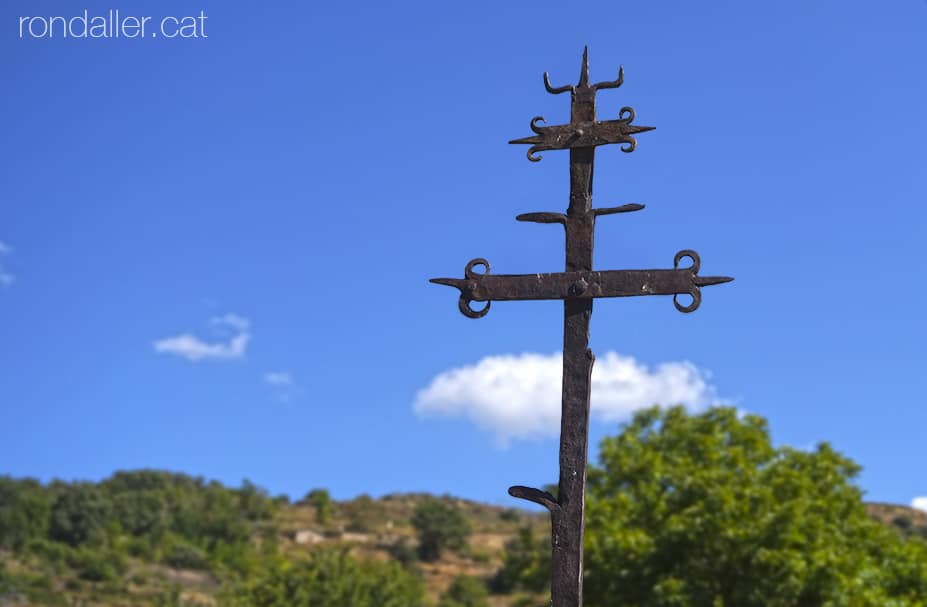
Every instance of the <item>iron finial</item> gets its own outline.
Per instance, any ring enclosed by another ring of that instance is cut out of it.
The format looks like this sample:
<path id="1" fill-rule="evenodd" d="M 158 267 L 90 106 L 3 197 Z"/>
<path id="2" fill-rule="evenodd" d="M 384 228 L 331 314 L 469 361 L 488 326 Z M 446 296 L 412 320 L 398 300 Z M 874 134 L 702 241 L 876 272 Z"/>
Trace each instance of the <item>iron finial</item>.
<path id="1" fill-rule="evenodd" d="M 589 75 L 588 52 L 588 46 L 584 46 L 582 65 L 578 85 L 580 87 L 589 87 Z"/>

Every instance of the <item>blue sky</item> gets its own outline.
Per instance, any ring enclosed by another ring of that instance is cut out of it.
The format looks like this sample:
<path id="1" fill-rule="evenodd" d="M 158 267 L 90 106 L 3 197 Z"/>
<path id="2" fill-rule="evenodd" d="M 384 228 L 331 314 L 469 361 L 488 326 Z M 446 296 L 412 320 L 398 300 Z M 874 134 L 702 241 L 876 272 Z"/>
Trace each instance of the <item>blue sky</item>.
<path id="1" fill-rule="evenodd" d="M 703 274 L 727 274 L 737 281 L 705 290 L 701 309 L 683 316 L 663 297 L 598 301 L 592 320 L 592 346 L 598 356 L 591 449 L 635 407 L 675 398 L 697 408 L 720 399 L 769 418 L 776 443 L 807 447 L 825 439 L 865 467 L 860 482 L 872 500 L 906 503 L 927 493 L 922 467 L 927 420 L 923 386 L 926 291 L 920 255 L 927 233 L 925 166 L 927 159 L 927 5 L 924 1 L 588 2 L 584 11 L 554 2 L 376 3 L 161 1 L 58 2 L 9 0 L 0 5 L 0 122 L 0 474 L 97 480 L 125 468 L 168 468 L 236 484 L 244 478 L 297 498 L 313 487 L 328 487 L 336 497 L 423 490 L 509 504 L 508 485 L 552 483 L 557 477 L 556 405 L 562 316 L 560 302 L 501 302 L 477 322 L 460 316 L 453 290 L 427 283 L 432 276 L 461 276 L 469 259 L 485 256 L 499 274 L 562 270 L 564 237 L 558 227 L 514 222 L 518 213 L 566 209 L 567 153 L 548 151 L 537 165 L 507 140 L 528 135 L 532 115 L 560 124 L 569 118 L 568 98 L 545 94 L 540 75 L 547 69 L 555 85 L 576 82 L 583 45 L 588 44 L 593 80 L 613 79 L 624 64 L 625 85 L 599 94 L 599 119 L 614 119 L 623 105 L 635 107 L 638 124 L 654 125 L 631 155 L 609 146 L 598 151 L 594 204 L 646 203 L 643 212 L 601 218 L 596 229 L 597 269 L 671 267 L 674 253 L 689 247 L 701 254 Z M 84 10 L 154 17 L 207 14 L 206 39 L 20 39 L 20 16 L 75 16 Z"/>

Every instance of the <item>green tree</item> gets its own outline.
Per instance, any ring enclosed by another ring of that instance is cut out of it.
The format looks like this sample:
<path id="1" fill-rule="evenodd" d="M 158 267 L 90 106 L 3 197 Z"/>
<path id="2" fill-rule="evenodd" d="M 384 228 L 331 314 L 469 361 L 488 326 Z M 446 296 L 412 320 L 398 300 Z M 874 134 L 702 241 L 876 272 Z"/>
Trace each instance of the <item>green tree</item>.
<path id="1" fill-rule="evenodd" d="M 29 479 L 17 480 L 6 477 L 0 477 L 0 547 L 20 551 L 30 540 L 42 538 L 47 534 L 50 512 L 50 499 L 48 493 L 37 481 Z"/>
<path id="2" fill-rule="evenodd" d="M 357 560 L 349 556 L 346 550 L 322 550 L 313 552 L 307 560 L 294 563 L 284 562 L 275 565 L 264 575 L 229 598 L 229 603 L 247 607 L 424 607 L 424 594 L 421 581 L 396 563 Z"/>
<path id="3" fill-rule="evenodd" d="M 240 517 L 241 516 L 250 521 L 260 521 L 272 519 L 276 511 L 276 505 L 273 500 L 264 489 L 245 479 L 240 489 L 235 490 L 238 496 Z"/>
<path id="4" fill-rule="evenodd" d="M 488 592 L 485 584 L 480 580 L 474 577 L 464 575 L 460 575 L 455 578 L 449 587 L 441 597 L 437 607 L 488 607 Z"/>
<path id="5" fill-rule="evenodd" d="M 128 491 L 116 494 L 111 498 L 113 510 L 116 518 L 124 531 L 134 536 L 148 535 L 157 537 L 167 529 L 169 521 L 169 513 L 166 501 L 162 491 L 149 489 L 144 490 Z"/>
<path id="6" fill-rule="evenodd" d="M 823 443 L 813 451 L 772 447 L 765 419 L 751 415 L 741 416 L 732 408 L 715 408 L 694 416 L 677 407 L 669 409 L 652 408 L 638 413 L 618 436 L 603 440 L 600 451 L 601 466 L 589 470 L 584 594 L 590 607 L 617 604 L 645 607 L 727 607 L 747 605 L 762 607 L 917 606 L 927 602 L 927 545 L 918 539 L 905 541 L 891 529 L 869 518 L 863 505 L 861 490 L 851 482 L 861 468 Z"/>
<path id="7" fill-rule="evenodd" d="M 551 549 L 549 537 L 537 537 L 529 525 L 519 529 L 516 535 L 506 543 L 502 566 L 491 581 L 492 591 L 499 593 L 510 593 L 516 591 L 523 591 L 535 593 L 549 591 L 551 568 Z"/>
<path id="8" fill-rule="evenodd" d="M 70 564 L 81 579 L 95 582 L 116 580 L 126 569 L 125 559 L 118 553 L 108 548 L 102 547 L 92 547 L 83 545 L 72 552 Z"/>
<path id="9" fill-rule="evenodd" d="M 96 485 L 89 483 L 71 483 L 58 486 L 59 495 L 51 507 L 49 532 L 51 539 L 75 546 L 88 542 L 100 542 L 105 536 L 105 531 L 112 512 L 112 505 L 106 494 Z"/>
<path id="10" fill-rule="evenodd" d="M 173 541 L 165 551 L 162 557 L 162 561 L 169 566 L 180 569 L 207 569 L 206 557 L 202 550 L 197 547 L 181 541 Z"/>
<path id="11" fill-rule="evenodd" d="M 328 490 L 321 488 L 317 488 L 309 491 L 304 500 L 315 509 L 316 519 L 318 523 L 323 525 L 328 523 L 331 517 L 333 508 L 331 496 Z"/>
<path id="12" fill-rule="evenodd" d="M 441 501 L 430 498 L 419 503 L 414 512 L 411 522 L 416 531 L 419 543 L 419 555 L 422 560 L 427 561 L 437 560 L 444 549 L 462 549 L 466 544 L 472 529 L 469 522 L 459 510 Z"/>
<path id="13" fill-rule="evenodd" d="M 407 569 L 416 570 L 418 559 L 418 555 L 415 549 L 409 543 L 405 537 L 400 537 L 397 542 L 390 546 L 389 551 L 391 558 Z"/>

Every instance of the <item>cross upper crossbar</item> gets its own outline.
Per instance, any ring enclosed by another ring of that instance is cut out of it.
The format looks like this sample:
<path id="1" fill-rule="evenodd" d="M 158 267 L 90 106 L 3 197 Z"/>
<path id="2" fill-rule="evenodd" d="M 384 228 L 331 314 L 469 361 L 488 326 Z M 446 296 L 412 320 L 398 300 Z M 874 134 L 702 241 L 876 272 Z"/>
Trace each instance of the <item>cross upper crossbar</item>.
<path id="1" fill-rule="evenodd" d="M 636 149 L 636 139 L 631 135 L 652 130 L 656 127 L 632 125 L 634 110 L 629 107 L 623 107 L 619 112 L 619 120 L 581 122 L 547 127 L 537 126 L 544 121 L 544 117 L 536 116 L 531 120 L 530 129 L 538 134 L 534 136 L 511 140 L 510 144 L 533 144 L 527 153 L 528 159 L 535 163 L 542 158 L 534 154 L 539 151 L 591 147 L 619 143 L 626 144 L 621 147 L 622 151 L 629 153 Z"/>

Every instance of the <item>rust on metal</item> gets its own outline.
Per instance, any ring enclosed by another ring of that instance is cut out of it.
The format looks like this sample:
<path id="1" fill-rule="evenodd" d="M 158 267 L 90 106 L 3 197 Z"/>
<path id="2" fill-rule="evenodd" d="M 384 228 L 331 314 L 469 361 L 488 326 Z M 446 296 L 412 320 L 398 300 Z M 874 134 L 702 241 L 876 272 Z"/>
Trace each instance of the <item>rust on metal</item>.
<path id="1" fill-rule="evenodd" d="M 682 250 L 675 255 L 672 269 L 594 271 L 592 265 L 595 218 L 604 215 L 637 211 L 645 207 L 635 203 L 596 209 L 592 207 L 592 184 L 595 147 L 617 143 L 625 153 L 636 149 L 635 135 L 655 128 L 631 124 L 636 116 L 631 107 L 622 107 L 617 120 L 596 121 L 596 90 L 617 88 L 625 81 L 622 67 L 616 80 L 589 85 L 588 52 L 585 48 L 578 84 L 553 87 L 545 71 L 544 85 L 549 94 L 571 93 L 571 122 L 562 126 L 540 126 L 544 118 L 535 116 L 529 124 L 535 135 L 510 141 L 514 144 L 529 144 L 528 159 L 539 162 L 538 151 L 568 149 L 570 154 L 570 197 L 567 213 L 539 212 L 518 215 L 517 221 L 563 224 L 566 235 L 566 266 L 564 272 L 519 275 L 490 273 L 489 261 L 476 257 L 465 266 L 464 278 L 434 278 L 431 282 L 459 289 L 459 310 L 471 319 L 487 315 L 492 301 L 560 299 L 564 300 L 563 373 L 558 497 L 538 489 L 516 485 L 509 489 L 510 495 L 547 507 L 551 517 L 552 564 L 551 607 L 581 607 L 585 493 L 591 377 L 594 356 L 588 345 L 593 299 L 653 295 L 672 295 L 677 310 L 692 313 L 701 304 L 701 288 L 734 280 L 725 276 L 699 277 L 700 259 L 696 251 Z M 689 295 L 692 299 L 687 305 L 679 302 L 678 295 Z M 471 302 L 485 302 L 484 308 L 472 309 Z M 680 262 L 688 257 L 692 264 L 681 268 Z"/>

